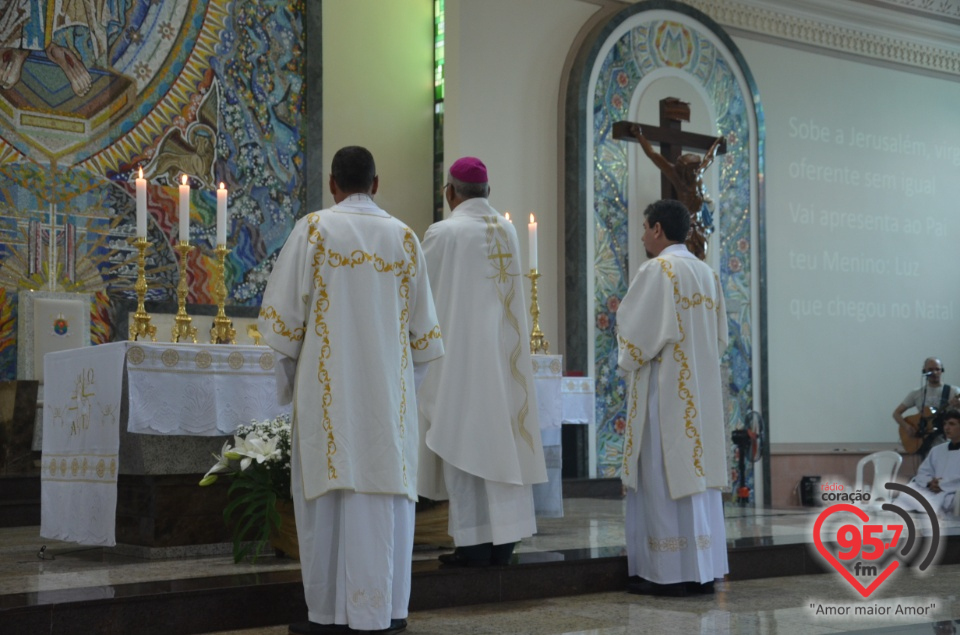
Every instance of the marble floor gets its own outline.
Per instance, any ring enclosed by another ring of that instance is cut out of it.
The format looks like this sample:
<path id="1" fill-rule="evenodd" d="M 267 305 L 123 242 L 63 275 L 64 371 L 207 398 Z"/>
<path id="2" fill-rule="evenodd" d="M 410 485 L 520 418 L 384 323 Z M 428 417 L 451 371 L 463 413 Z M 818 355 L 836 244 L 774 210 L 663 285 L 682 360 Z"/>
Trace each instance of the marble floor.
<path id="1" fill-rule="evenodd" d="M 865 601 L 854 593 L 843 577 L 835 573 L 719 582 L 716 595 L 684 598 L 657 598 L 614 592 L 413 612 L 407 633 L 416 634 L 472 634 L 503 633 L 611 635 L 625 633 L 829 633 L 861 631 L 875 633 L 956 633 L 955 618 L 960 622 L 960 565 L 935 565 L 919 576 L 911 569 L 896 573 Z M 123 554 L 114 549 L 91 548 L 39 538 L 39 527 L 0 528 L 0 607 L 5 595 L 29 593 L 56 598 L 58 591 L 82 588 L 108 590 L 117 585 L 269 571 L 298 570 L 297 562 L 267 556 L 255 563 L 234 564 L 228 555 L 150 561 Z M 564 519 L 539 519 L 539 533 L 518 548 L 527 558 L 548 560 L 558 550 L 587 549 L 619 553 L 624 543 L 623 500 L 574 498 L 564 500 Z M 731 506 L 725 511 L 729 543 L 771 544 L 788 542 L 809 543 L 817 509 L 766 510 Z M 285 625 L 224 633 L 286 633 Z M 441 550 L 417 548 L 414 560 L 434 560 Z M 943 534 L 960 534 L 960 522 L 942 523 Z"/>
<path id="2" fill-rule="evenodd" d="M 185 558 L 151 560 L 127 555 L 120 549 L 90 547 L 40 538 L 39 527 L 0 528 L 0 595 L 15 593 L 53 591 L 72 588 L 213 576 L 226 574 L 299 569 L 298 562 L 269 556 L 252 563 L 234 564 L 229 554 L 229 545 L 223 545 L 223 555 Z M 517 552 L 547 559 L 558 551 L 574 549 L 621 549 L 624 544 L 624 501 L 619 499 L 572 498 L 564 500 L 564 517 L 551 519 L 538 518 L 538 534 L 518 545 Z M 753 509 L 730 506 L 726 513 L 728 539 L 763 538 L 805 541 L 814 515 L 810 510 L 757 511 Z M 413 560 L 431 560 L 450 550 L 416 547 Z"/>
<path id="3" fill-rule="evenodd" d="M 470 606 L 410 613 L 406 632 L 410 635 L 626 635 L 630 634 L 775 635 L 820 635 L 857 632 L 894 635 L 945 634 L 957 632 L 953 616 L 960 617 L 960 564 L 941 569 L 907 593 L 877 591 L 868 602 L 854 602 L 839 576 L 828 574 L 720 583 L 716 595 L 681 598 L 658 598 L 611 592 L 529 601 Z M 929 614 L 921 617 L 909 615 L 861 616 L 817 615 L 817 607 L 839 608 L 861 606 L 881 607 L 891 611 L 924 608 Z M 285 626 L 222 632 L 217 635 L 283 635 L 288 632 Z"/>

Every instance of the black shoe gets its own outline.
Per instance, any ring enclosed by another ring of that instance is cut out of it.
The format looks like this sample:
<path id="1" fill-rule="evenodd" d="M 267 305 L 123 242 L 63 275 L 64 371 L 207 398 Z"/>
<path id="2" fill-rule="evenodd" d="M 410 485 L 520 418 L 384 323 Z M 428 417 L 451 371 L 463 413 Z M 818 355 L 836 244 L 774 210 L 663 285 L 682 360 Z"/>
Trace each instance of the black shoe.
<path id="1" fill-rule="evenodd" d="M 288 631 L 296 635 L 331 635 L 355 633 L 359 632 L 346 625 L 334 624 L 321 624 L 310 621 L 289 624 Z"/>
<path id="2" fill-rule="evenodd" d="M 514 549 L 517 543 L 514 542 L 497 545 L 493 545 L 491 549 L 490 563 L 494 566 L 508 566 L 512 560 Z"/>
<path id="3" fill-rule="evenodd" d="M 628 582 L 627 587 L 627 592 L 632 594 L 657 596 L 666 597 L 687 597 L 688 591 L 684 583 L 664 584 L 659 584 L 648 581 L 641 578 L 641 582 Z"/>
<path id="4" fill-rule="evenodd" d="M 476 560 L 469 558 L 460 551 L 456 549 L 453 553 L 447 554 L 441 554 L 438 558 L 442 567 L 461 568 L 477 568 L 490 566 L 490 559 L 480 560 Z"/>
<path id="5" fill-rule="evenodd" d="M 390 625 L 387 629 L 364 631 L 370 635 L 392 635 L 403 632 L 407 627 L 407 619 L 392 619 Z"/>
<path id="6" fill-rule="evenodd" d="M 714 581 L 701 584 L 694 582 L 688 582 L 684 583 L 686 589 L 689 594 L 697 594 L 704 595 L 715 594 L 715 590 Z"/>

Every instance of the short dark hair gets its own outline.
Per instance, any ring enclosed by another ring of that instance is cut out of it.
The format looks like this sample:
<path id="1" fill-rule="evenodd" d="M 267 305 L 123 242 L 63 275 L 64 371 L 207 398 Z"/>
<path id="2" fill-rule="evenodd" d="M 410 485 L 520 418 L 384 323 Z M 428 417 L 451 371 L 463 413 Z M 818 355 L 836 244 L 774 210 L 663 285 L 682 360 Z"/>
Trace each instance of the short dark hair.
<path id="1" fill-rule="evenodd" d="M 942 417 L 942 421 L 945 422 L 951 419 L 955 420 L 960 421 L 960 410 L 955 408 L 951 408 L 944 411 Z"/>
<path id="2" fill-rule="evenodd" d="M 367 149 L 359 146 L 347 146 L 337 151 L 332 160 L 331 174 L 337 186 L 345 193 L 367 193 L 371 191 L 376 173 L 376 168 L 373 156 Z"/>
<path id="3" fill-rule="evenodd" d="M 649 227 L 653 227 L 659 223 L 667 239 L 676 242 L 686 242 L 690 229 L 690 214 L 686 207 L 679 201 L 671 199 L 661 199 L 647 206 L 643 213 Z"/>

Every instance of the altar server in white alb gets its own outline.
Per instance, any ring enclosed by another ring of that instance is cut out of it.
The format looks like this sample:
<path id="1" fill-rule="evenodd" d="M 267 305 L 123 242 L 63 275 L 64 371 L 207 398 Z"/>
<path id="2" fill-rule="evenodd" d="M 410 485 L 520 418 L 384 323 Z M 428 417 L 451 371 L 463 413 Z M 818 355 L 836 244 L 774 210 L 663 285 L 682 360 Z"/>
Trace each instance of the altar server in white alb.
<path id="1" fill-rule="evenodd" d="M 449 218 L 432 225 L 425 234 L 423 245 L 447 355 L 429 367 L 419 394 L 421 434 L 426 445 L 421 447 L 420 495 L 437 500 L 449 499 L 449 532 L 457 547 L 454 553 L 439 557 L 448 566 L 483 566 L 508 564 L 516 542 L 536 532 L 532 485 L 547 480 L 534 388 L 517 237 L 513 224 L 490 205 L 487 169 L 479 159 L 467 157 L 452 163 L 444 195 L 452 212 Z"/>
<path id="2" fill-rule="evenodd" d="M 409 603 L 419 445 L 414 369 L 443 355 L 443 346 L 420 244 L 412 230 L 373 203 L 378 184 L 373 156 L 364 148 L 353 146 L 340 149 L 333 158 L 329 187 L 336 204 L 298 220 L 278 257 L 263 297 L 258 327 L 266 343 L 279 353 L 278 389 L 293 383 L 292 486 L 309 622 L 290 625 L 292 633 L 340 633 L 352 629 L 393 634 L 405 629 Z"/>
<path id="3" fill-rule="evenodd" d="M 933 447 L 918 469 L 917 473 L 908 484 L 921 496 L 927 499 L 935 513 L 939 515 L 954 515 L 959 507 L 955 498 L 960 487 L 960 410 L 950 409 L 943 414 L 943 432 L 948 442 Z M 894 502 L 904 510 L 922 513 L 926 511 L 922 504 L 914 497 L 908 494 L 900 493 Z"/>
<path id="4" fill-rule="evenodd" d="M 723 577 L 728 571 L 721 490 L 728 486 L 724 416 L 721 391 L 720 360 L 728 339 L 724 300 L 718 276 L 710 267 L 693 256 L 684 244 L 690 228 L 689 212 L 679 201 L 663 200 L 650 204 L 644 212 L 643 244 L 650 259 L 641 265 L 617 311 L 620 368 L 625 371 L 628 391 L 627 416 L 621 477 L 627 488 L 626 535 L 629 575 L 628 592 L 676 596 L 714 592 L 714 580 Z"/>

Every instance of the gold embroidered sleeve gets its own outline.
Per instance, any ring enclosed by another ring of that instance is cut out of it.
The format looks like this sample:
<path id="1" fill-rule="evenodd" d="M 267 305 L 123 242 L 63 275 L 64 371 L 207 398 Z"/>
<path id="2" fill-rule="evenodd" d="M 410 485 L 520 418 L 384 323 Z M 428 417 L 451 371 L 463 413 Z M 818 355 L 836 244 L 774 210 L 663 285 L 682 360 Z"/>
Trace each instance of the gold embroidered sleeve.
<path id="1" fill-rule="evenodd" d="M 272 323 L 272 328 L 273 332 L 286 338 L 291 341 L 299 342 L 303 340 L 305 329 L 303 326 L 291 329 L 287 326 L 273 306 L 262 306 L 260 312 L 260 317 L 266 321 Z"/>
<path id="2" fill-rule="evenodd" d="M 426 349 L 429 345 L 431 340 L 441 340 L 441 334 L 440 327 L 437 325 L 427 333 L 415 340 L 411 342 L 411 348 L 418 351 Z"/>
<path id="3" fill-rule="evenodd" d="M 622 351 L 626 350 L 631 359 L 639 365 L 637 366 L 642 366 L 645 362 L 642 353 L 639 348 L 622 336 L 618 335 L 618 342 L 620 350 Z"/>

